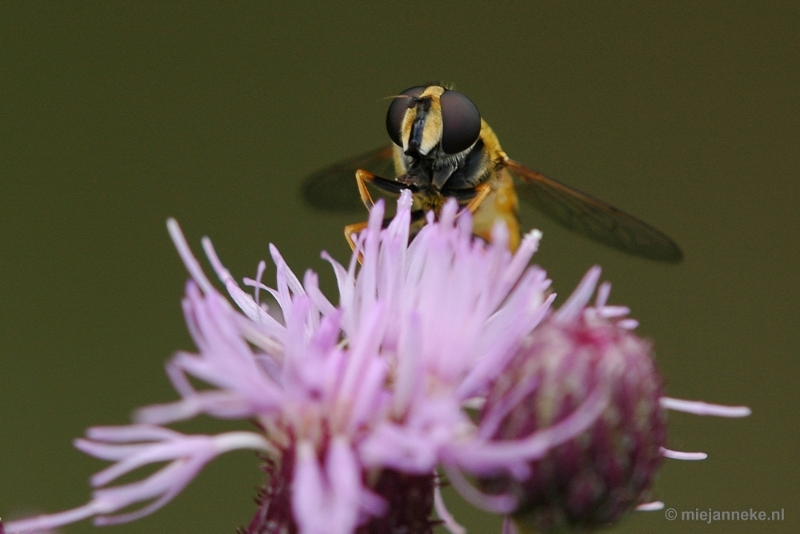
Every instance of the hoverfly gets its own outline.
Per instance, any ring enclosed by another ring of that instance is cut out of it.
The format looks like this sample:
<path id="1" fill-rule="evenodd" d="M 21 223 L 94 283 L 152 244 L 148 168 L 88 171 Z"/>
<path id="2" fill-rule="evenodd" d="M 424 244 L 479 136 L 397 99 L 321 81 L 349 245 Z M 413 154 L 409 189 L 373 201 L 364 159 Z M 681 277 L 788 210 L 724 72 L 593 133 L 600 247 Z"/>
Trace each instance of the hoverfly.
<path id="1" fill-rule="evenodd" d="M 473 234 L 488 241 L 494 224 L 501 220 L 508 226 L 510 237 L 509 248 L 514 252 L 519 244 L 518 196 L 565 227 L 621 251 L 653 260 L 674 263 L 682 260 L 682 252 L 675 242 L 652 226 L 608 204 L 535 171 L 509 158 L 502 149 L 494 132 L 482 118 L 475 104 L 463 94 L 440 85 L 410 87 L 392 100 L 386 118 L 386 126 L 393 144 L 345 160 L 308 176 L 303 186 L 303 196 L 315 208 L 340 211 L 358 208 L 360 202 L 346 190 L 354 176 L 362 203 L 370 209 L 374 203 L 368 185 L 383 193 L 398 194 L 404 189 L 410 189 L 413 195 L 411 237 L 425 224 L 425 212 L 432 210 L 437 213 L 448 198 L 455 198 L 462 208 L 473 213 Z M 353 247 L 352 234 L 363 228 L 367 223 L 347 225 L 344 233 Z"/>

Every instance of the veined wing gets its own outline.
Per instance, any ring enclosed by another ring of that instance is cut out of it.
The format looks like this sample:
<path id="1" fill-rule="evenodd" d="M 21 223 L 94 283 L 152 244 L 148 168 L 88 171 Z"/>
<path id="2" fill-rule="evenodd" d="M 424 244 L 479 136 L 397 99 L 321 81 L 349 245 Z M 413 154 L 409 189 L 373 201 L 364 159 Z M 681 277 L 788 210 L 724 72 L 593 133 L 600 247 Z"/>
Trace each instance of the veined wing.
<path id="1" fill-rule="evenodd" d="M 567 228 L 607 245 L 627 253 L 658 261 L 673 263 L 681 262 L 683 253 L 674 241 L 666 235 L 653 227 L 613 206 L 532 170 L 517 162 L 507 159 L 503 165 L 523 183 L 516 191 L 522 199 Z"/>
<path id="2" fill-rule="evenodd" d="M 349 211 L 358 212 L 364 210 L 364 206 L 359 196 L 354 172 L 359 169 L 363 169 L 388 179 L 394 178 L 396 174 L 393 162 L 393 146 L 385 146 L 358 155 L 339 162 L 315 172 L 307 177 L 302 186 L 301 193 L 306 202 L 316 209 L 345 212 Z"/>

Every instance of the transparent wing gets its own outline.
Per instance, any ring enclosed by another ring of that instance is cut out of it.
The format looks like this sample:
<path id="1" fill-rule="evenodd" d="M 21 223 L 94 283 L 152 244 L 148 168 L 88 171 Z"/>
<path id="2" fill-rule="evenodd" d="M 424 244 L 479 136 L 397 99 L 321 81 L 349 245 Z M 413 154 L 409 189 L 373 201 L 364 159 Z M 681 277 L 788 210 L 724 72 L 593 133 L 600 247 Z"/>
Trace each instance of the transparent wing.
<path id="1" fill-rule="evenodd" d="M 648 224 L 608 204 L 530 169 L 515 161 L 508 159 L 505 163 L 506 168 L 522 182 L 517 191 L 520 198 L 565 227 L 597 241 L 630 254 L 668 263 L 676 263 L 682 261 L 683 255 L 679 247 L 672 239 Z"/>
<path id="2" fill-rule="evenodd" d="M 339 162 L 315 172 L 307 177 L 302 185 L 301 193 L 305 201 L 314 208 L 322 210 L 363 212 L 364 207 L 358 192 L 355 176 L 355 170 L 362 169 L 369 171 L 379 176 L 391 179 L 395 177 L 395 171 L 393 161 L 393 146 L 388 146 L 366 152 Z"/>

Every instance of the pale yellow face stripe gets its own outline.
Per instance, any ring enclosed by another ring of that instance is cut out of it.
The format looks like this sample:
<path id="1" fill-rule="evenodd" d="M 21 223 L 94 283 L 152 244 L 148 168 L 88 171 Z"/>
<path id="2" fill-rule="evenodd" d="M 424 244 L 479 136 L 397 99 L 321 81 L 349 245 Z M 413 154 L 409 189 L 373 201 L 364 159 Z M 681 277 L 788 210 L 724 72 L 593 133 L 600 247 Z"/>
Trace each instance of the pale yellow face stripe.
<path id="1" fill-rule="evenodd" d="M 439 86 L 429 86 L 420 94 L 420 98 L 429 97 L 431 101 L 431 107 L 427 113 L 426 120 L 423 132 L 421 145 L 419 151 L 421 155 L 426 155 L 441 141 L 443 133 L 443 124 L 440 97 L 444 92 L 446 88 Z M 402 123 L 401 132 L 401 137 L 403 144 L 403 151 L 408 150 L 408 142 L 413 124 L 417 114 L 417 107 L 407 109 Z"/>

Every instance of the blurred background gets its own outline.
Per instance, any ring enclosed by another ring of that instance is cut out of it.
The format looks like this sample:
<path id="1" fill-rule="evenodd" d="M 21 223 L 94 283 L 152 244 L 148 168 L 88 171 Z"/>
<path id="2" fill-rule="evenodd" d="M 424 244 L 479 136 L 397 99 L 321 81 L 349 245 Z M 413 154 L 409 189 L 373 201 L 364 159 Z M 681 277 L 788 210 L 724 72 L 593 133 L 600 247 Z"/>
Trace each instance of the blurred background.
<path id="1" fill-rule="evenodd" d="M 611 302 L 630 306 L 644 336 L 652 338 L 670 396 L 752 406 L 753 416 L 740 421 L 671 414 L 669 444 L 674 449 L 709 452 L 706 462 L 664 462 L 654 495 L 676 510 L 785 509 L 784 522 L 698 524 L 666 520 L 662 512 L 632 514 L 615 532 L 796 532 L 800 526 L 800 421 L 798 417 L 800 216 L 800 9 L 796 2 L 547 3 L 451 1 L 340 5 L 304 2 L 215 4 L 3 3 L 0 7 L 0 514 L 53 512 L 83 504 L 89 497 L 88 477 L 106 465 L 74 450 L 70 442 L 90 425 L 127 423 L 133 408 L 176 398 L 163 372 L 164 361 L 177 349 L 193 349 L 179 306 L 187 275 L 168 238 L 164 220 L 176 216 L 197 252 L 201 235 L 210 235 L 223 262 L 237 278 L 252 276 L 272 241 L 295 270 L 316 269 L 333 296 L 332 275 L 318 254 L 324 248 L 343 262 L 350 256 L 341 228 L 364 217 L 315 213 L 297 195 L 303 176 L 338 160 L 387 143 L 384 97 L 427 81 L 451 82 L 476 103 L 512 158 L 642 217 L 677 240 L 686 261 L 674 267 L 631 257 L 594 245 L 524 210 L 525 225 L 541 227 L 545 237 L 536 261 L 548 270 L 562 301 L 589 266 L 599 263 L 614 286 Z M 250 521 L 259 473 L 253 454 L 238 452 L 215 461 L 171 505 L 144 519 L 105 532 L 231 532 Z M 448 495 L 457 517 L 474 532 L 499 532 L 498 519 L 466 510 Z M 237 426 L 201 419 L 178 429 L 208 433 Z M 67 533 L 97 532 L 88 521 L 62 529 Z"/>

